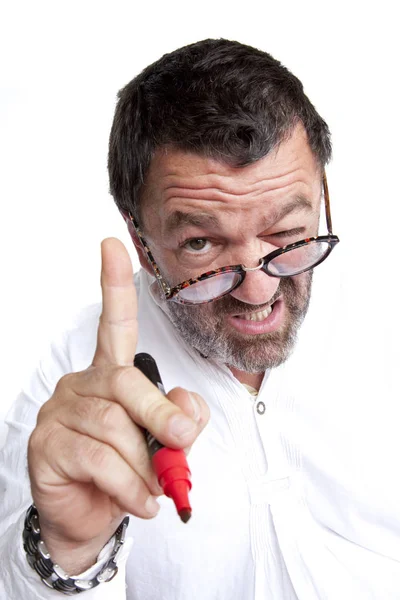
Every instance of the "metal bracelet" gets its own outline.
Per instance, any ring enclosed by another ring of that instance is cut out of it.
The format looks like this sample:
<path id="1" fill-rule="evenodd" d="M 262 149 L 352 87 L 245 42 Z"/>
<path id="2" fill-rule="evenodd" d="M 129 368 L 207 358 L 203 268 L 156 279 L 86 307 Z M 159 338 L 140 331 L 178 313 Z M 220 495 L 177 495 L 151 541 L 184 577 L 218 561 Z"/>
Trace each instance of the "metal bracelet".
<path id="1" fill-rule="evenodd" d="M 38 511 L 33 503 L 29 508 L 26 514 L 23 535 L 23 546 L 27 556 L 28 563 L 39 575 L 42 581 L 46 586 L 59 591 L 67 595 L 74 595 L 93 588 L 97 586 L 101 583 L 110 581 L 114 578 L 118 571 L 117 561 L 124 543 L 126 532 L 129 522 L 129 517 L 125 517 L 115 532 L 115 543 L 112 554 L 107 562 L 96 576 L 91 580 L 72 579 L 59 565 L 53 563 L 45 544 L 40 538 L 40 525 Z"/>

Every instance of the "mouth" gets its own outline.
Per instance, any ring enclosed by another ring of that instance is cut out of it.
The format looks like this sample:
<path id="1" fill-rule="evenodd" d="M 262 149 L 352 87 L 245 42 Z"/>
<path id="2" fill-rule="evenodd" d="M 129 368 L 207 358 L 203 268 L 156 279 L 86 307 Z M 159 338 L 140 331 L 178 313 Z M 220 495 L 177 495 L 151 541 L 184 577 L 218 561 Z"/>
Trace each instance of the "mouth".
<path id="1" fill-rule="evenodd" d="M 270 315 L 273 310 L 273 307 L 275 303 L 273 303 L 273 304 L 260 311 L 254 312 L 235 315 L 233 315 L 234 318 L 238 318 L 250 321 L 260 322 L 264 320 Z"/>
<path id="2" fill-rule="evenodd" d="M 237 331 L 244 334 L 255 334 L 268 333 L 276 330 L 282 325 L 284 317 L 284 304 L 281 296 L 272 303 L 261 309 L 250 311 L 243 313 L 232 315 L 228 318 L 228 322 Z"/>

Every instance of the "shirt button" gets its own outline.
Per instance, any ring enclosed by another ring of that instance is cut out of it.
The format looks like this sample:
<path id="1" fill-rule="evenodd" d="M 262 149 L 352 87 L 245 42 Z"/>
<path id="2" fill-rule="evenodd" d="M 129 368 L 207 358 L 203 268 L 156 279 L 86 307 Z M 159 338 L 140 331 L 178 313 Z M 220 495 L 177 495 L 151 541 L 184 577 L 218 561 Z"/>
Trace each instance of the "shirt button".
<path id="1" fill-rule="evenodd" d="M 256 409 L 258 414 L 262 415 L 265 413 L 266 407 L 264 402 L 260 401 L 256 403 Z"/>

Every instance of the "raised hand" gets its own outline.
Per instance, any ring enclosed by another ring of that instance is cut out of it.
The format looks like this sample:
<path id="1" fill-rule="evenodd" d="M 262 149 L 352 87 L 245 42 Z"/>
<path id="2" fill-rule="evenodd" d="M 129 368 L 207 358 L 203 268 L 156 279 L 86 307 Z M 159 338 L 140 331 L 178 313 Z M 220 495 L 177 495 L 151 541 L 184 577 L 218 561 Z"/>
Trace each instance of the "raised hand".
<path id="1" fill-rule="evenodd" d="M 103 241 L 101 278 L 103 306 L 98 329 L 97 345 L 92 364 L 86 371 L 65 375 L 58 383 L 52 397 L 42 407 L 28 446 L 28 463 L 33 498 L 39 512 L 42 536 L 54 560 L 70 573 L 78 573 L 94 563 L 100 550 L 116 529 L 125 514 L 130 513 L 143 518 L 151 518 L 157 514 L 159 506 L 155 498 L 162 493 L 152 469 L 141 427 L 146 427 L 161 443 L 173 448 L 187 448 L 192 444 L 208 420 L 208 408 L 200 396 L 177 387 L 164 396 L 133 364 L 137 341 L 137 306 L 132 267 L 128 252 L 120 241 L 110 238 Z"/>

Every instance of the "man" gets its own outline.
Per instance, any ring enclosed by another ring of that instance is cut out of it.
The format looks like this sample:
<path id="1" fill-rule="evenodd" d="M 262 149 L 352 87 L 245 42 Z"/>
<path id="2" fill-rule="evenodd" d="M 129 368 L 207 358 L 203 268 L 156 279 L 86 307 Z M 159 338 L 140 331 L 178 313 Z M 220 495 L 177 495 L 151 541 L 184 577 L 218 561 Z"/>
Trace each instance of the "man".
<path id="1" fill-rule="evenodd" d="M 61 592 L 82 592 L 89 598 L 167 599 L 290 599 L 400 598 L 398 526 L 392 504 L 372 491 L 372 505 L 364 500 L 365 488 L 352 433 L 343 424 L 341 398 L 325 404 L 308 383 L 315 370 L 327 367 L 315 357 L 329 351 L 327 342 L 299 359 L 290 355 L 310 301 L 312 269 L 327 257 L 339 240 L 332 232 L 325 166 L 331 155 L 328 127 L 305 96 L 300 82 L 270 55 L 228 40 L 206 40 L 166 55 L 134 79 L 121 91 L 110 139 L 109 170 L 112 193 L 138 251 L 142 268 L 134 283 L 128 253 L 120 242 L 112 238 L 102 242 L 102 308 L 90 307 L 41 366 L 9 416 L 10 431 L 1 478 L 5 490 L 1 563 L 2 598 L 57 598 Z M 185 525 L 178 520 L 171 499 L 165 498 L 150 465 L 142 427 L 167 446 L 187 450 L 193 478 L 193 518 Z M 145 351 L 155 357 L 168 395 L 164 395 L 131 365 L 136 353 Z M 127 540 L 116 556 L 123 533 L 120 523 L 130 513 Z M 378 505 L 384 525 L 377 527 L 368 516 Z M 321 200 L 325 217 L 318 232 Z M 28 449 L 29 480 L 24 468 Z"/>

